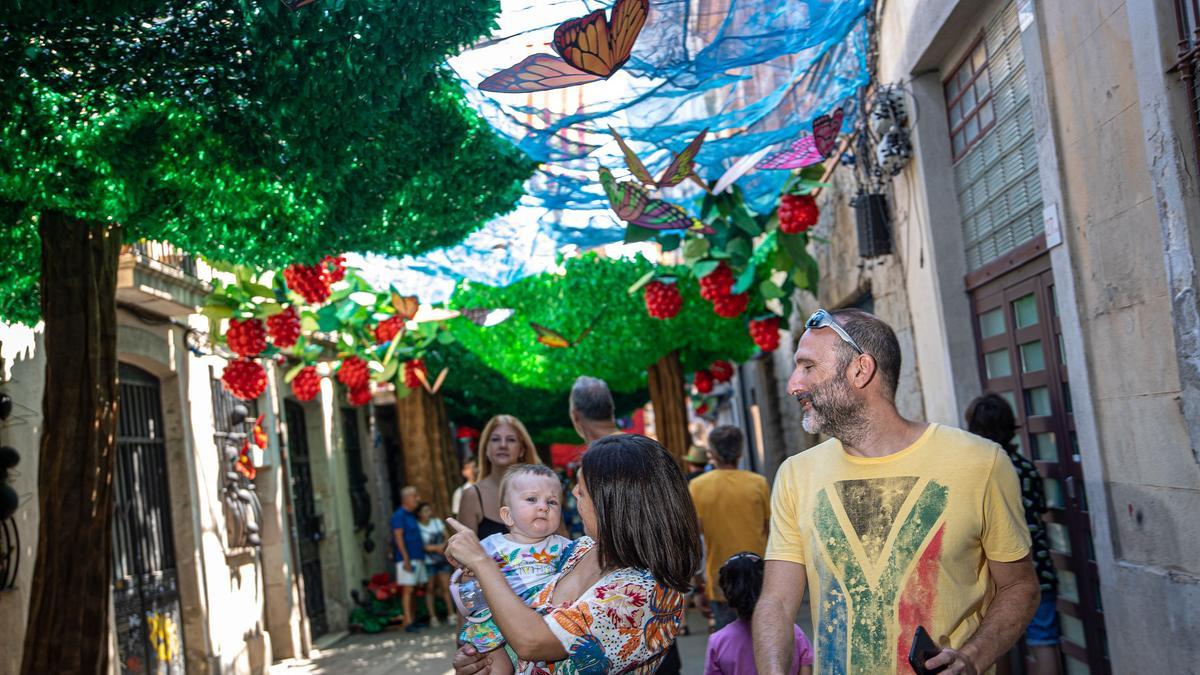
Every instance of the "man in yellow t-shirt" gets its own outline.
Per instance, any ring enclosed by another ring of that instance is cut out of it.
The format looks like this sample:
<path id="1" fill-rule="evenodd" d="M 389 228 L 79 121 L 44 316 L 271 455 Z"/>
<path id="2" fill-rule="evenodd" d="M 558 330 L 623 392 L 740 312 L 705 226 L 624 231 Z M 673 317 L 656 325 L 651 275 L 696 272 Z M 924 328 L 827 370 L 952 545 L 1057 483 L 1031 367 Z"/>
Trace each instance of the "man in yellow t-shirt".
<path id="1" fill-rule="evenodd" d="M 708 434 L 709 454 L 716 468 L 693 479 L 688 485 L 700 522 L 705 544 L 706 570 L 706 594 L 711 604 L 715 626 L 718 630 L 737 618 L 726 603 L 718 583 L 718 572 L 728 558 L 740 552 L 749 551 L 761 556 L 766 548 L 770 514 L 770 492 L 767 480 L 758 473 L 737 469 L 744 445 L 744 435 L 738 427 L 723 425 L 715 428 Z"/>
<path id="2" fill-rule="evenodd" d="M 823 433 L 832 439 L 787 460 L 777 473 L 763 592 L 752 621 L 758 672 L 773 675 L 790 672 L 791 622 L 808 587 L 812 615 L 816 673 L 911 673 L 907 658 L 916 627 L 922 625 L 941 649 L 925 666 L 947 666 L 946 673 L 983 673 L 1016 642 L 1036 610 L 1041 593 L 1029 554 L 1030 545 L 1016 472 L 999 446 L 957 429 L 905 419 L 896 410 L 894 399 L 900 371 L 900 349 L 893 330 L 875 316 L 855 309 L 829 313 L 820 310 L 807 321 L 787 389 L 804 407 L 803 427 L 810 433 Z"/>

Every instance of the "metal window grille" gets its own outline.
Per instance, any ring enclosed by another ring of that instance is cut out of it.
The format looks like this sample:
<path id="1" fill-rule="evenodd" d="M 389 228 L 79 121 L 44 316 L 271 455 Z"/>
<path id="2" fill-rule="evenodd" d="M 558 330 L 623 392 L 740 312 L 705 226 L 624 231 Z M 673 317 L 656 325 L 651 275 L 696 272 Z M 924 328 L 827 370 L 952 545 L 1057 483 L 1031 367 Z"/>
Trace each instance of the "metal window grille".
<path id="1" fill-rule="evenodd" d="M 155 261 L 163 265 L 177 270 L 193 277 L 197 276 L 196 258 L 168 243 L 148 240 L 141 240 L 131 245 L 131 251 L 143 259 Z"/>
<path id="2" fill-rule="evenodd" d="M 1042 201 L 1029 91 L 1019 37 L 1019 27 L 1015 4 L 1010 3 L 987 24 L 980 46 L 986 53 L 988 114 L 977 104 L 974 109 L 980 121 L 979 134 L 956 161 L 954 172 L 969 271 L 973 271 L 1036 237 L 1044 230 L 1041 214 Z M 973 72 L 972 86 L 978 88 L 981 74 Z M 974 47 L 967 60 L 974 64 Z M 969 123 L 964 121 L 959 126 L 965 131 Z M 990 124 L 982 124 L 990 116 Z"/>

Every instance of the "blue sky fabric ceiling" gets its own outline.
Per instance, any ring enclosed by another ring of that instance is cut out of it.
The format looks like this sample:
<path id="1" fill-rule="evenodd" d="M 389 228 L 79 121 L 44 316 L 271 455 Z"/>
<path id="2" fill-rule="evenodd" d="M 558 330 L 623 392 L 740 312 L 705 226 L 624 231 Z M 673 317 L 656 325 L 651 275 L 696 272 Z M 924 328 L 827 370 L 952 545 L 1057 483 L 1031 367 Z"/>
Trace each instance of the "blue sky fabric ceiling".
<path id="1" fill-rule="evenodd" d="M 419 258 L 387 262 L 371 259 L 386 280 L 420 292 L 426 301 L 443 300 L 458 278 L 501 286 L 553 266 L 555 254 L 564 247 L 585 249 L 623 240 L 625 227 L 612 214 L 595 175 L 600 166 L 610 167 L 619 178 L 627 174 L 619 149 L 608 132 L 610 125 L 623 135 L 653 174 L 659 172 L 703 128 L 710 132 L 698 158 L 697 173 L 712 183 L 737 159 L 768 146 L 780 146 L 811 129 L 812 120 L 842 104 L 852 113 L 854 91 L 868 80 L 866 15 L 871 0 L 651 0 L 650 15 L 627 64 L 608 80 L 538 94 L 490 94 L 475 88 L 483 78 L 536 52 L 554 53 L 548 44 L 558 23 L 612 5 L 608 2 L 505 0 L 495 34 L 450 60 L 472 103 L 496 130 L 543 164 L 527 184 L 519 207 L 457 245 Z M 756 210 L 771 210 L 788 171 L 757 171 L 738 181 Z M 700 190 L 690 183 L 663 191 L 662 196 L 694 210 Z M 842 130 L 850 131 L 855 116 L 848 113 Z"/>

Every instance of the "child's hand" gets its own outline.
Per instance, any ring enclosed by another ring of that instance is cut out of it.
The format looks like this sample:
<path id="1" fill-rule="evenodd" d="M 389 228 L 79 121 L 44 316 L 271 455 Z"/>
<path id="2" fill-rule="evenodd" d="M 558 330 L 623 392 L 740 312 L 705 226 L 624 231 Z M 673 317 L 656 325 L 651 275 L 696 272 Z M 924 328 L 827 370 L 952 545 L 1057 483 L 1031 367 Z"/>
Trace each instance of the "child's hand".
<path id="1" fill-rule="evenodd" d="M 446 521 L 456 532 L 446 543 L 445 554 L 449 562 L 457 567 L 464 567 L 473 571 L 481 565 L 486 565 L 492 561 L 480 544 L 475 532 L 451 517 Z"/>

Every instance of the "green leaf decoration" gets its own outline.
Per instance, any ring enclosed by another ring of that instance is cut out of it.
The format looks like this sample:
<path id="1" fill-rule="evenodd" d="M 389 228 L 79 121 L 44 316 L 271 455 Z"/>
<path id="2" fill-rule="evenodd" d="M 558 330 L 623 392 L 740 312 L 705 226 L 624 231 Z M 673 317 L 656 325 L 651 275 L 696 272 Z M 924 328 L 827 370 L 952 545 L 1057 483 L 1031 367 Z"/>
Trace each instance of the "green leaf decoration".
<path id="1" fill-rule="evenodd" d="M 201 308 L 200 313 L 212 320 L 218 321 L 222 319 L 234 318 L 234 309 L 225 305 L 220 305 L 214 304 L 212 305 L 207 305 Z"/>
<path id="2" fill-rule="evenodd" d="M 630 294 L 636 293 L 652 280 L 656 277 L 657 271 L 652 269 L 640 277 L 629 287 L 627 292 Z"/>
<path id="3" fill-rule="evenodd" d="M 786 294 L 784 290 L 773 282 L 769 280 L 765 280 L 759 286 L 759 292 L 762 297 L 766 299 L 784 298 Z"/>
<path id="4" fill-rule="evenodd" d="M 684 243 L 682 252 L 685 263 L 701 259 L 707 255 L 711 247 L 709 240 L 701 237 L 694 237 L 689 239 Z"/>
<path id="5" fill-rule="evenodd" d="M 692 266 L 692 270 L 695 276 L 699 278 L 706 276 L 715 270 L 719 265 L 719 260 L 705 260 L 696 263 Z"/>
<path id="6" fill-rule="evenodd" d="M 299 362 L 287 370 L 285 374 L 284 381 L 290 384 L 299 373 L 307 364 L 303 362 Z"/>
<path id="7" fill-rule="evenodd" d="M 747 291 L 754 283 L 756 268 L 752 265 L 746 267 L 743 271 L 737 278 L 731 290 L 732 294 L 739 294 Z"/>

